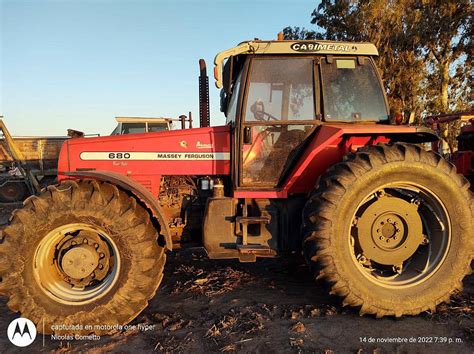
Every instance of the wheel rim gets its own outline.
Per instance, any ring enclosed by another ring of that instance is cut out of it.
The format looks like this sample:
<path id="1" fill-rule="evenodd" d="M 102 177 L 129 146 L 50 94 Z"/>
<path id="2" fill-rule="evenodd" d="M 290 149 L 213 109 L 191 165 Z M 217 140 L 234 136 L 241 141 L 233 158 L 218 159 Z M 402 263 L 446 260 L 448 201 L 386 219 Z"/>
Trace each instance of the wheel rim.
<path id="1" fill-rule="evenodd" d="M 36 282 L 49 297 L 58 302 L 71 305 L 81 305 L 95 301 L 107 294 L 116 283 L 120 270 L 120 256 L 117 246 L 107 232 L 97 227 L 85 224 L 76 223 L 61 226 L 48 233 L 40 242 L 36 249 L 33 261 L 34 274 Z"/>
<path id="2" fill-rule="evenodd" d="M 444 261 L 451 242 L 451 221 L 445 207 L 439 198 L 429 189 L 413 183 L 402 182 L 387 184 L 374 190 L 359 204 L 352 218 L 349 233 L 349 242 L 352 252 L 352 258 L 358 270 L 372 282 L 385 287 L 396 288 L 414 286 L 424 282 L 436 272 Z"/>

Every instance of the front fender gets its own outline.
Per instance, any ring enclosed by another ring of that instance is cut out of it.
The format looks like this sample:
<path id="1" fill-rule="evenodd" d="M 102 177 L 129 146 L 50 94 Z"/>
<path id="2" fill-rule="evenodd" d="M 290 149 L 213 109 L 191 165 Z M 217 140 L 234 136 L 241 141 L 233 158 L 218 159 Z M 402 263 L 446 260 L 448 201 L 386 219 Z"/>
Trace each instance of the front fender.
<path id="1" fill-rule="evenodd" d="M 173 246 L 170 232 L 167 221 L 163 218 L 164 213 L 157 200 L 150 191 L 137 182 L 126 176 L 115 172 L 105 171 L 75 171 L 71 172 L 66 172 L 60 173 L 64 176 L 61 180 L 72 178 L 88 178 L 110 183 L 115 185 L 133 195 L 143 203 L 152 216 L 159 224 L 161 228 L 161 232 L 165 238 L 166 246 L 167 249 L 172 250 Z"/>

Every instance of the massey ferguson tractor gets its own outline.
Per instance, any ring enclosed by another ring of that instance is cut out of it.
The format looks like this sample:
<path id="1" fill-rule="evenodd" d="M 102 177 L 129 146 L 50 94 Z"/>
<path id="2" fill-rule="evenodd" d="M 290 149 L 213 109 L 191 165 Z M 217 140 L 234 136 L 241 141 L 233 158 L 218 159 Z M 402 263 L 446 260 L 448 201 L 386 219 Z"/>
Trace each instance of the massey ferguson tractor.
<path id="1" fill-rule="evenodd" d="M 201 60 L 200 95 L 200 128 L 141 134 L 73 139 L 65 142 L 60 153 L 58 171 L 59 183 L 26 200 L 22 209 L 15 211 L 0 240 L 0 293 L 8 298 L 7 307 L 38 324 L 38 329 L 47 333 L 108 333 L 107 327 L 128 324 L 146 307 L 161 283 L 167 252 L 201 242 L 211 259 L 234 259 L 250 263 L 261 257 L 278 257 L 302 251 L 315 278 L 325 280 L 343 304 L 358 308 L 361 314 L 372 314 L 377 317 L 413 315 L 432 310 L 462 288 L 463 277 L 470 274 L 474 248 L 474 201 L 469 183 L 451 164 L 436 153 L 423 149 L 420 144 L 437 140 L 436 134 L 429 128 L 391 125 L 385 92 L 373 58 L 379 54 L 373 44 L 318 41 L 253 41 L 244 42 L 216 56 L 214 75 L 221 92 L 221 109 L 228 118 L 224 126 L 210 127 L 205 63 Z"/>

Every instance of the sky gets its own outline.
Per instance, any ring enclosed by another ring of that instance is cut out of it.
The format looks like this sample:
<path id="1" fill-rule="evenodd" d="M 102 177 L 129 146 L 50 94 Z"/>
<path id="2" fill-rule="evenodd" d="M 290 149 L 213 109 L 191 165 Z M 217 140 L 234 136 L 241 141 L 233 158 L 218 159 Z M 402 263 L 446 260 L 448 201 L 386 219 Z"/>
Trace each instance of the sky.
<path id="1" fill-rule="evenodd" d="M 207 62 L 210 85 L 211 125 L 223 125 L 226 117 L 219 111 L 219 92 L 214 86 L 212 62 L 216 53 L 253 38 L 276 39 L 278 32 L 288 25 L 310 27 L 311 14 L 319 2 L 304 0 L 182 0 L 178 1 L 164 0 L 0 0 L 0 112 L 12 135 L 65 135 L 67 129 L 72 128 L 92 134 L 108 135 L 116 125 L 114 116 L 176 117 L 190 111 L 198 124 L 198 60 L 203 57 Z"/>

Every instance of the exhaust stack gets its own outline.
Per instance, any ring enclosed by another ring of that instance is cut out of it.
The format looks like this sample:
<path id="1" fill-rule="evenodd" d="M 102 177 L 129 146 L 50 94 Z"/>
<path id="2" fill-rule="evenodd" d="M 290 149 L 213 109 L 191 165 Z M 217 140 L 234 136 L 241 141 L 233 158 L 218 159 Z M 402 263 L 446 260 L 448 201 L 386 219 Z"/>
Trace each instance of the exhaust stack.
<path id="1" fill-rule="evenodd" d="M 209 80 L 207 75 L 206 64 L 204 59 L 200 59 L 199 62 L 200 71 L 199 82 L 199 109 L 200 127 L 210 127 L 209 99 Z"/>

